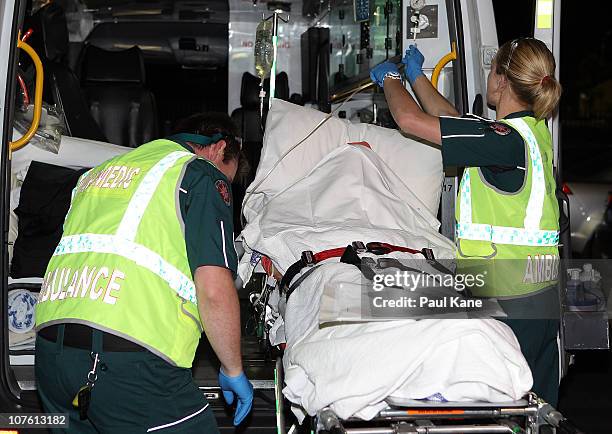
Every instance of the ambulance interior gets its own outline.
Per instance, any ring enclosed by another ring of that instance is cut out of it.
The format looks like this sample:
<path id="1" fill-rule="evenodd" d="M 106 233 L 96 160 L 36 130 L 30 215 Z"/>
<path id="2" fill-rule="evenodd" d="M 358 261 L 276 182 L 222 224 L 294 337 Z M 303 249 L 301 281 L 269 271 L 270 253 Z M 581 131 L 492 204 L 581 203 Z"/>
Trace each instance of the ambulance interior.
<path id="1" fill-rule="evenodd" d="M 367 160 L 376 166 L 385 144 L 398 141 L 399 132 L 383 132 L 384 128 L 396 128 L 382 94 L 369 84 L 369 68 L 387 59 L 398 60 L 403 48 L 416 41 L 427 59 L 424 69 L 428 77 L 436 80 L 438 89 L 462 111 L 486 116 L 490 114 L 482 98 L 487 69 L 498 45 L 493 23 L 477 16 L 494 17 L 491 2 L 374 0 L 369 2 L 343 0 L 268 2 L 230 0 L 133 2 L 94 0 L 33 1 L 21 4 L 23 19 L 20 36 L 40 56 L 44 77 L 41 123 L 30 142 L 12 153 L 7 193 L 10 197 L 8 247 L 8 296 L 20 301 L 20 321 L 9 327 L 7 346 L 10 362 L 9 385 L 22 402 L 37 406 L 31 314 L 47 263 L 59 238 L 71 191 L 82 171 L 150 140 L 170 135 L 176 121 L 200 110 L 230 112 L 238 127 L 251 166 L 250 187 L 233 185 L 236 233 L 244 229 L 240 296 L 245 370 L 256 389 L 253 414 L 247 423 L 247 432 L 267 432 L 305 417 L 304 408 L 320 415 L 318 404 L 300 395 L 295 377 L 289 392 L 303 412 L 283 409 L 279 383 L 273 380 L 289 365 L 275 360 L 282 345 L 271 345 L 268 332 L 278 317 L 266 324 L 266 306 L 257 305 L 267 281 L 266 273 L 251 264 L 254 250 L 273 251 L 284 239 L 262 240 L 266 213 L 273 198 L 285 190 L 299 194 L 301 188 L 326 188 L 320 184 L 302 185 L 298 173 L 332 170 L 337 158 L 354 160 L 357 167 Z M 407 202 L 418 222 L 405 230 L 412 235 L 396 239 L 397 243 L 426 242 L 443 258 L 452 258 L 453 204 L 457 183 L 456 172 L 443 173 L 438 151 L 403 136 L 408 144 L 401 155 L 409 164 L 377 172 L 383 181 L 412 187 L 393 194 Z M 37 67 L 24 51 L 20 51 L 14 95 L 14 142 L 27 132 L 37 103 Z M 216 384 L 218 362 L 203 337 L 193 368 L 194 379 L 213 404 L 220 426 L 232 426 Z M 278 21 L 277 69 L 265 81 L 266 98 L 261 98 L 260 82 L 253 53 L 257 40 L 256 29 L 264 16 Z M 335 144 L 311 138 L 299 153 L 308 152 L 311 164 L 300 168 L 294 154 L 286 163 L 295 170 L 268 171 L 282 153 L 301 140 L 319 122 L 325 122 L 322 133 L 334 138 Z M 337 405 L 334 412 L 371 418 L 386 406 L 374 405 L 362 413 Z M 295 321 L 305 325 L 299 333 L 310 333 L 319 327 L 293 309 Z M 299 252 L 284 257 L 267 256 L 285 270 Z M 516 375 L 516 393 L 529 391 L 527 375 Z M 346 143 L 366 140 L 378 156 Z M 395 236 L 385 225 L 371 236 Z M 293 132 L 290 127 L 299 119 L 309 121 Z M 434 176 L 414 180 L 434 166 Z M 313 301 L 298 291 L 295 300 Z M 333 395 L 332 386 L 315 392 Z M 285 345 L 292 340 L 287 324 Z M 380 404 L 386 398 L 367 396 Z M 353 337 L 366 332 L 355 328 Z M 410 238 L 421 229 L 421 238 Z M 534 403 L 524 401 L 520 409 Z M 275 99 L 269 109 L 271 92 Z M 479 39 L 479 47 L 469 41 Z M 240 208 L 244 200 L 244 220 Z"/>

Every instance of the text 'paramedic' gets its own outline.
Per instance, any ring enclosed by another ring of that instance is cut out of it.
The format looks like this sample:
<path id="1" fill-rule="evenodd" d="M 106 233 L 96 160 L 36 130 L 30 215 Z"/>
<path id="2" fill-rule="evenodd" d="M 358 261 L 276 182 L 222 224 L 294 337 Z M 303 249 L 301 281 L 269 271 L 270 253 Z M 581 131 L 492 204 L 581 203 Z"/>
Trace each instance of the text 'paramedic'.
<path id="1" fill-rule="evenodd" d="M 134 177 L 140 172 L 140 168 L 132 168 L 125 166 L 118 166 L 112 165 L 107 168 L 99 172 L 89 173 L 80 180 L 78 187 L 78 191 L 81 192 L 92 186 L 92 185 L 99 188 L 110 189 L 120 188 L 124 189 L 128 189 Z"/>

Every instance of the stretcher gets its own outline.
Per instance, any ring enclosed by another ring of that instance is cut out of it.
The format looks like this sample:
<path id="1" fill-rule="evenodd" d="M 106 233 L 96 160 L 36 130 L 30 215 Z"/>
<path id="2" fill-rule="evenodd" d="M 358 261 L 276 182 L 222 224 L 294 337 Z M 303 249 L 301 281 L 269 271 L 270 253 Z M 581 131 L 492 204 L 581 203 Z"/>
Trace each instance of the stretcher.
<path id="1" fill-rule="evenodd" d="M 274 384 L 274 392 L 276 400 L 276 409 L 277 429 L 279 434 L 307 432 L 325 434 L 437 434 L 487 433 L 529 434 L 550 433 L 582 433 L 576 427 L 554 408 L 532 392 L 527 393 L 522 399 L 505 402 L 446 402 L 433 400 L 429 401 L 391 397 L 386 398 L 387 407 L 368 420 L 364 420 L 358 417 L 341 418 L 329 406 L 320 410 L 313 416 L 307 416 L 299 425 L 295 424 L 288 428 L 286 417 L 288 413 L 287 406 L 291 404 L 283 394 L 285 376 L 282 358 L 284 345 L 269 349 L 268 354 L 279 354 L 275 361 Z M 376 370 L 372 371 L 371 376 L 376 376 Z M 262 329 L 268 329 L 262 324 Z"/>
<path id="2" fill-rule="evenodd" d="M 315 416 L 309 417 L 299 426 L 295 424 L 288 428 L 285 417 L 287 402 L 282 393 L 283 377 L 283 365 L 281 357 L 276 359 L 275 378 L 275 387 L 277 430 L 278 434 L 285 434 L 297 432 L 327 434 L 466 434 L 489 433 L 526 434 L 544 434 L 551 433 L 578 434 L 582 432 L 553 407 L 531 392 L 519 400 L 499 403 L 477 402 L 439 402 L 388 398 L 389 408 L 380 411 L 375 417 L 367 421 L 357 418 L 341 419 L 329 408 L 322 409 Z"/>
<path id="3" fill-rule="evenodd" d="M 282 357 L 285 344 L 270 349 L 268 353 L 280 353 L 275 365 L 275 386 L 277 425 L 279 433 L 298 432 L 310 432 L 336 434 L 350 433 L 361 434 L 438 433 L 442 434 L 479 433 L 546 433 L 550 432 L 567 433 L 580 433 L 576 428 L 551 406 L 531 392 L 527 393 L 523 399 L 505 402 L 454 402 L 430 401 L 400 398 L 391 396 L 386 399 L 387 407 L 368 420 L 364 420 L 358 417 L 340 418 L 331 407 L 324 408 L 287 430 L 287 422 L 285 418 L 288 406 L 293 405 L 283 394 L 283 389 L 286 385 Z M 257 312 L 262 313 L 261 301 L 270 301 L 269 293 L 261 293 L 250 298 L 254 306 L 258 305 Z M 268 334 L 271 324 L 262 323 L 259 328 L 264 331 L 264 338 L 268 346 L 272 347 Z M 296 289 L 303 281 L 298 277 L 293 279 L 291 284 L 284 286 Z M 272 290 L 266 275 L 263 292 Z M 376 379 L 378 369 L 373 369 L 369 375 Z M 265 322 L 265 316 L 260 317 Z"/>
<path id="4" fill-rule="evenodd" d="M 258 333 L 279 357 L 276 361 L 275 384 L 278 432 L 363 433 L 539 433 L 555 427 L 566 432 L 577 432 L 556 410 L 529 391 L 532 383 L 531 374 L 512 331 L 504 324 L 489 318 L 472 321 L 433 318 L 380 322 L 335 320 L 333 311 L 323 320 L 323 301 L 337 282 L 357 284 L 370 277 L 354 267 L 355 262 L 342 257 L 351 249 L 373 268 L 396 267 L 399 261 L 420 259 L 427 268 L 455 257 L 454 244 L 439 233 L 435 214 L 439 203 L 442 172 L 439 152 L 376 126 L 354 126 L 334 118 L 322 125 L 322 114 L 275 100 L 269 112 L 260 165 L 252 185 L 248 188 L 242 209 L 247 222 L 239 238 L 245 251 L 239 263 L 239 276 L 247 283 L 258 269 L 265 276 L 250 295 Z M 285 430 L 288 406 L 301 422 Z M 299 147 L 292 146 L 291 137 L 302 138 Z M 391 246 L 385 252 L 367 246 Z M 472 369 L 458 370 L 455 360 Z M 352 146 L 356 141 L 370 146 Z M 316 135 L 308 131 L 316 124 Z M 435 401 L 437 391 L 442 398 Z"/>

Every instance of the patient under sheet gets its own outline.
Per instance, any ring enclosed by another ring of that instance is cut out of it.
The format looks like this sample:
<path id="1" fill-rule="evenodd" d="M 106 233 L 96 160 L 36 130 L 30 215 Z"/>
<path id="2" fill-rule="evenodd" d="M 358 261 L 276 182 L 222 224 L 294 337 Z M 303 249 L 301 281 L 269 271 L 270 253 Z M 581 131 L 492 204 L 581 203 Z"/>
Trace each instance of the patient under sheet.
<path id="1" fill-rule="evenodd" d="M 363 146 L 345 145 L 330 152 L 309 174 L 270 198 L 249 224 L 243 230 L 242 237 L 247 247 L 260 252 L 269 257 L 281 272 L 285 272 L 290 265 L 300 258 L 302 251 L 311 250 L 315 252 L 331 248 L 345 246 L 354 241 L 381 241 L 397 245 L 432 249 L 437 258 L 454 258 L 454 246 L 449 240 L 437 232 L 439 223 L 429 211 L 421 206 L 419 200 L 406 185 L 390 171 L 384 161 L 373 151 Z M 249 261 L 242 261 L 245 266 Z"/>
<path id="2" fill-rule="evenodd" d="M 292 280 L 305 277 L 288 298 L 274 290 L 268 303 L 274 323 L 270 331 L 271 344 L 287 343 L 283 359 L 285 371 L 284 395 L 294 404 L 293 410 L 300 419 L 329 406 L 342 418 L 354 416 L 369 420 L 387 406 L 386 399 L 390 397 L 433 400 L 506 402 L 522 398 L 532 387 L 532 376 L 511 328 L 494 319 L 409 319 L 385 321 L 333 322 L 323 305 L 331 287 L 338 284 L 359 286 L 364 277 L 357 267 L 329 258 Z M 320 149 L 323 145 L 306 141 L 301 146 L 308 170 L 302 170 L 294 155 L 293 171 L 279 165 L 280 170 L 270 176 L 276 183 L 267 182 L 242 204 L 248 221 L 240 237 L 245 253 L 240 260 L 239 275 L 246 282 L 256 266 L 258 255 L 268 256 L 282 274 L 308 250 L 316 252 L 349 245 L 354 241 L 370 242 L 377 241 L 416 249 L 431 248 L 438 259 L 455 258 L 454 244 L 438 232 L 439 225 L 428 199 L 430 185 L 412 183 L 397 167 L 392 170 L 376 147 L 357 146 L 344 143 L 324 144 L 327 150 L 316 162 L 307 149 Z M 275 100 L 268 119 L 262 159 L 252 189 L 274 163 L 283 150 L 266 148 L 272 146 L 288 148 L 303 137 L 277 137 L 278 130 L 286 133 L 286 121 L 314 117 L 311 110 L 282 103 L 280 109 Z M 430 153 L 430 148 L 402 137 L 411 153 L 397 156 L 414 160 L 425 159 L 422 175 L 413 163 L 411 177 L 423 177 L 435 183 L 442 173 L 430 173 L 431 167 L 437 167 L 437 156 Z M 347 138 L 334 129 L 352 128 L 333 118 L 335 123 L 324 127 L 332 130 L 325 137 Z M 418 257 L 409 253 L 394 252 L 389 255 L 404 260 Z M 401 142 L 394 136 L 396 149 L 401 149 Z"/>

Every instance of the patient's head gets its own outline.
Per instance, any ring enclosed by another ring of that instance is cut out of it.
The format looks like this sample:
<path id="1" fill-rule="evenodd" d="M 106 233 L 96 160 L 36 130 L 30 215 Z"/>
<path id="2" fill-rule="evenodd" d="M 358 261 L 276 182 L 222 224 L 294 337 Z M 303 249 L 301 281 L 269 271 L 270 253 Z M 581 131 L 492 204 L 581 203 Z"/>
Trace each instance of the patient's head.
<path id="1" fill-rule="evenodd" d="M 216 112 L 208 112 L 195 114 L 178 122 L 174 130 L 174 134 L 183 133 L 196 134 L 209 137 L 221 134 L 222 138 L 215 142 L 208 145 L 204 145 L 188 142 L 196 154 L 213 162 L 226 176 L 231 181 L 243 182 L 247 175 L 250 168 L 242 147 L 242 140 L 238 137 L 236 126 L 226 113 Z"/>

